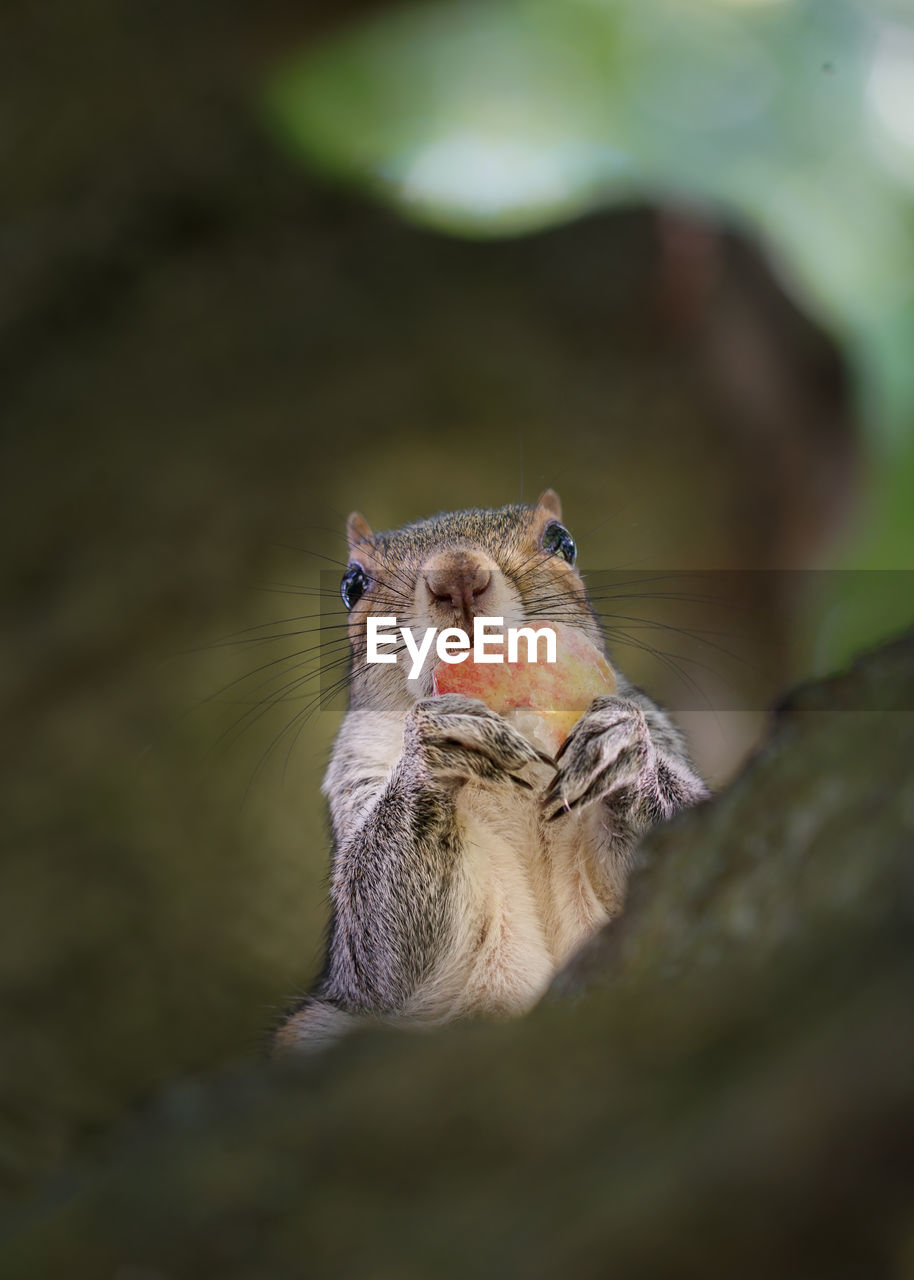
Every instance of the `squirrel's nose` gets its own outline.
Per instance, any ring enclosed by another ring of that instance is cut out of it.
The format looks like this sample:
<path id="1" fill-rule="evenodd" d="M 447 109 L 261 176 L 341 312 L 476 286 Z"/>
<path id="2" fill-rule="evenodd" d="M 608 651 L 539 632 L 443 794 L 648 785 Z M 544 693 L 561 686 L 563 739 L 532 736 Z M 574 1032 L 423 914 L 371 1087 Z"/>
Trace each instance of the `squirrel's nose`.
<path id="1" fill-rule="evenodd" d="M 455 609 L 469 616 L 473 613 L 492 583 L 492 570 L 479 562 L 470 560 L 424 570 L 423 575 L 430 598 L 440 603 L 452 605 Z"/>

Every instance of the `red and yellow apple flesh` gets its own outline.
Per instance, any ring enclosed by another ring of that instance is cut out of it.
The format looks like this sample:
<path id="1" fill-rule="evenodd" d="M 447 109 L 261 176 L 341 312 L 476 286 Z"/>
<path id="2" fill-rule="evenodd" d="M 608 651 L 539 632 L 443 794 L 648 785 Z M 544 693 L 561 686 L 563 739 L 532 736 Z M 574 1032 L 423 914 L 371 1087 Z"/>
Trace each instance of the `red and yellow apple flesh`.
<path id="1" fill-rule="evenodd" d="M 434 694 L 457 693 L 480 700 L 507 719 L 535 746 L 554 755 L 595 697 L 614 694 L 616 687 L 615 674 L 603 654 L 587 637 L 574 628 L 556 624 L 556 663 L 546 662 L 540 645 L 540 661 L 528 662 L 524 644 L 520 646 L 520 656 L 517 662 L 475 663 L 471 652 L 466 660 L 458 664 L 439 662 L 433 670 Z"/>

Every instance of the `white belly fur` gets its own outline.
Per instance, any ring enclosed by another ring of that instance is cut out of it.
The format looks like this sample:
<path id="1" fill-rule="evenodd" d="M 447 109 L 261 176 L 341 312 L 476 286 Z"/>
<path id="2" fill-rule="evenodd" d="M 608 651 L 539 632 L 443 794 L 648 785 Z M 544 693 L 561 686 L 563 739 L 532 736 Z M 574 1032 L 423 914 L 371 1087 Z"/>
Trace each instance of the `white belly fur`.
<path id="1" fill-rule="evenodd" d="M 468 783 L 458 793 L 457 813 L 461 834 L 461 863 L 454 883 L 456 940 L 435 972 L 416 993 L 403 1015 L 432 1023 L 469 1012 L 518 1013 L 534 1005 L 563 961 L 622 907 L 622 874 L 596 862 L 596 825 L 601 820 L 594 810 L 572 813 L 545 827 L 538 819 L 535 796 L 552 774 L 534 765 L 526 771 L 535 793 Z M 349 745 L 358 745 L 360 760 L 369 760 L 380 781 L 390 772 L 402 748 L 402 721 L 351 711 L 347 719 Z M 336 785 L 332 763 L 324 788 L 332 798 Z"/>
<path id="2" fill-rule="evenodd" d="M 457 950 L 463 956 L 460 1010 L 512 1014 L 528 1008 L 541 996 L 561 962 L 610 916 L 593 891 L 588 821 L 571 815 L 544 834 L 532 799 L 526 793 L 508 796 L 468 785 L 458 804 L 468 899 L 464 916 L 466 923 Z"/>

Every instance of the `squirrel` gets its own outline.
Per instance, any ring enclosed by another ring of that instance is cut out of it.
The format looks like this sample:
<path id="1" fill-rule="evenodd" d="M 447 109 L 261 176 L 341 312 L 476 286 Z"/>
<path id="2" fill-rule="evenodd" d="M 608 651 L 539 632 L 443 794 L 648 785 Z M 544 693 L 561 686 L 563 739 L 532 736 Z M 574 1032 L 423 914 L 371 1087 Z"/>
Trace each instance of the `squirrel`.
<path id="1" fill-rule="evenodd" d="M 535 504 L 444 513 L 388 532 L 373 533 L 362 514 L 352 513 L 346 525 L 350 560 L 342 581 L 352 659 L 349 703 L 324 781 L 334 840 L 330 880 L 331 916 L 324 967 L 314 991 L 287 1015 L 274 1035 L 275 1049 L 316 1047 L 335 1037 L 361 1015 L 388 1022 L 435 1023 L 470 1014 L 510 1015 L 525 1011 L 539 999 L 566 958 L 620 911 L 637 841 L 647 828 L 708 797 L 708 790 L 688 759 L 681 734 L 662 710 L 618 672 L 616 694 L 595 698 L 552 759 L 481 701 L 453 693 L 434 695 L 430 670 L 410 679 L 407 665 L 364 663 L 367 616 L 394 613 L 415 628 L 469 626 L 481 615 L 520 625 L 534 620 L 577 628 L 603 654 L 604 638 L 575 564 L 576 550 L 556 493 L 548 489 Z"/>

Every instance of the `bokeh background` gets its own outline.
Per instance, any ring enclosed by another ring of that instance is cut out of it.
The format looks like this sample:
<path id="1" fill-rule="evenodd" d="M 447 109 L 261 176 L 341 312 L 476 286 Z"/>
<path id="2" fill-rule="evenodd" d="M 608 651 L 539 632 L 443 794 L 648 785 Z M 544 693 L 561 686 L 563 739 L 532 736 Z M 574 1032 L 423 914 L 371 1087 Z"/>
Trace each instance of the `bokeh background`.
<path id="1" fill-rule="evenodd" d="M 620 666 L 681 712 L 705 772 L 723 786 L 764 731 L 767 707 L 798 677 L 828 671 L 911 622 L 914 521 L 914 18 L 904 0 L 572 0 L 489 0 L 484 4 L 165 3 L 144 8 L 95 3 L 6 4 L 0 19 L 3 290 L 0 300 L 4 617 L 0 653 L 3 743 L 0 968 L 5 1023 L 0 1068 L 0 1178 L 9 1212 L 67 1161 L 95 1152 L 124 1112 L 174 1078 L 256 1052 L 285 1003 L 310 979 L 320 952 L 328 839 L 318 787 L 341 709 L 320 669 L 340 659 L 335 594 L 345 515 L 356 507 L 379 529 L 446 509 L 534 499 L 547 484 L 560 490 L 585 572 L 617 584 L 606 607 Z"/>

